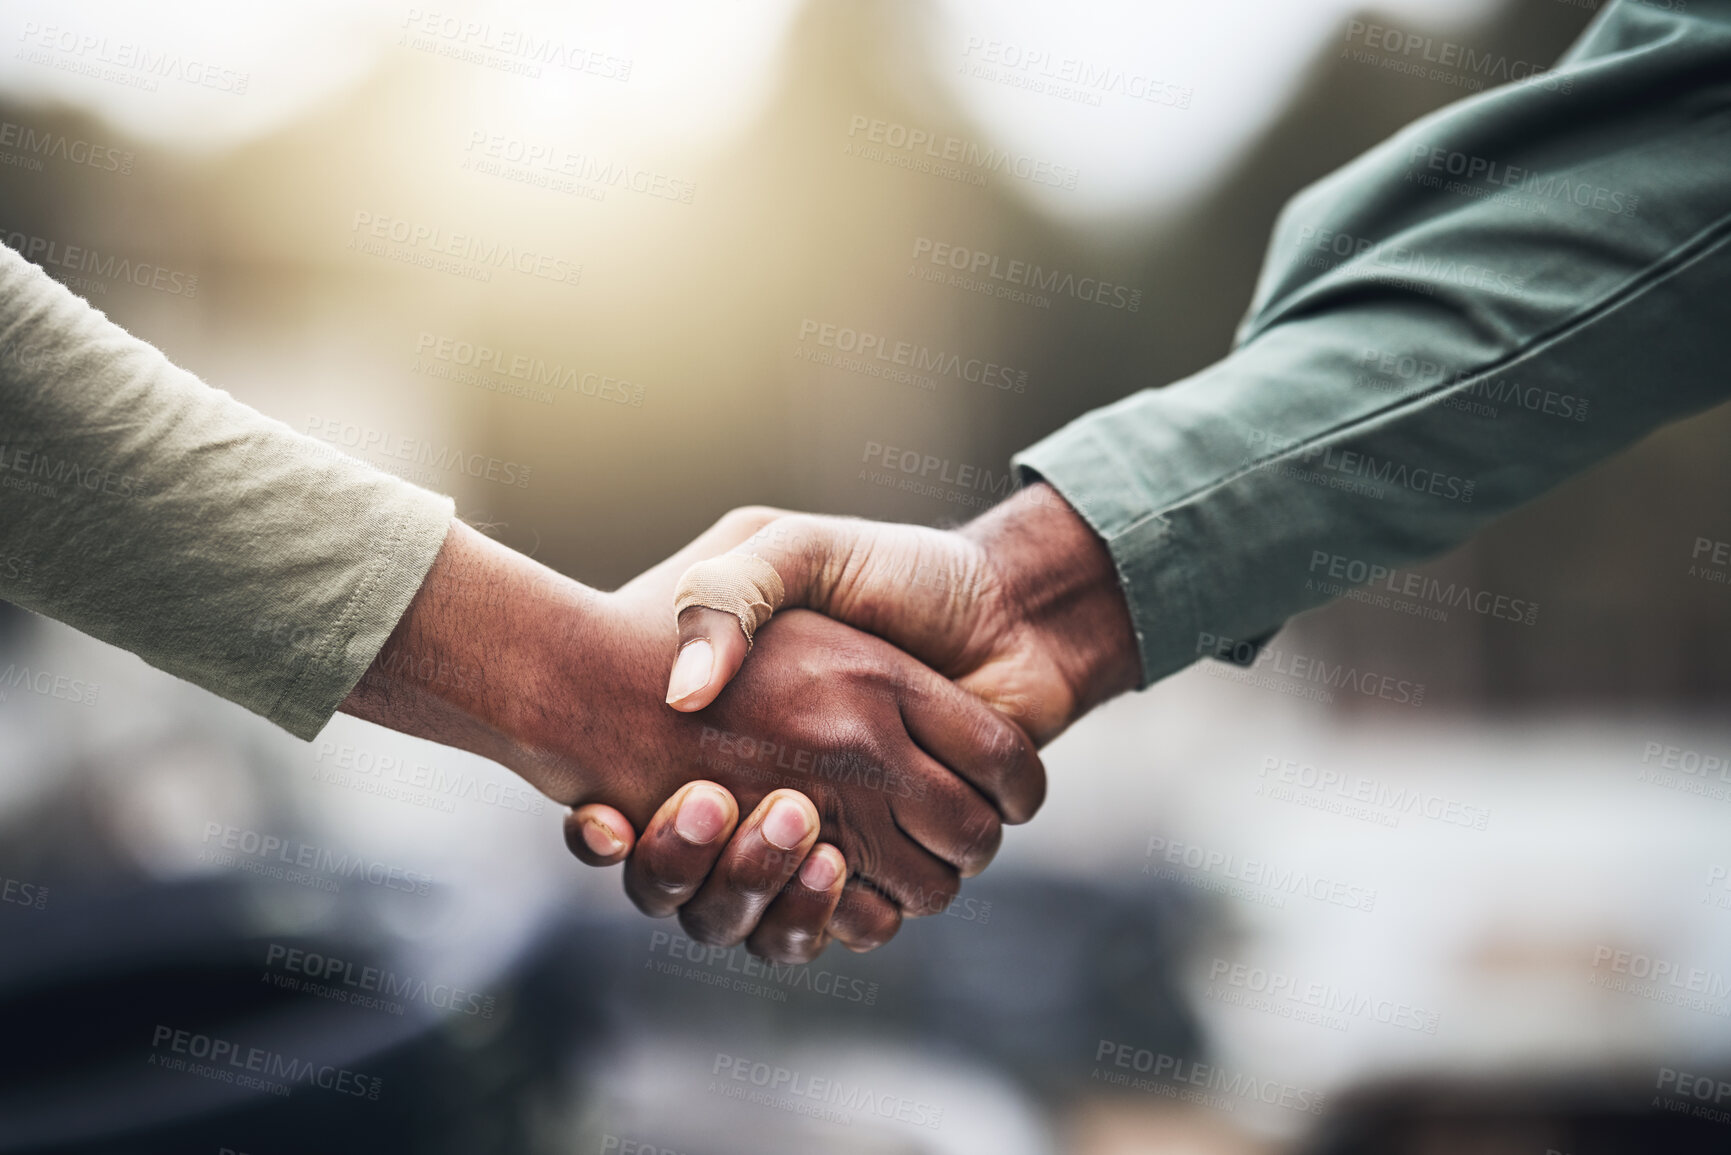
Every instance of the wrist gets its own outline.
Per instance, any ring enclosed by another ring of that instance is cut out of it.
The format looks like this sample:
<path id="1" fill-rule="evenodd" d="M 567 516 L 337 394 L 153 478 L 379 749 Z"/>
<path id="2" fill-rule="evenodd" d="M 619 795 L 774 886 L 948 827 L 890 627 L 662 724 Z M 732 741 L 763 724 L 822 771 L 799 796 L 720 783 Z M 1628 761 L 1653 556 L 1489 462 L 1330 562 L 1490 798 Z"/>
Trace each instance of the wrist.
<path id="1" fill-rule="evenodd" d="M 579 796 L 586 786 L 584 769 L 550 752 L 557 747 L 540 740 L 548 728 L 578 723 L 568 715 L 576 695 L 556 692 L 562 680 L 546 657 L 593 652 L 594 642 L 586 636 L 599 629 L 604 616 L 599 594 L 482 535 L 461 522 L 453 521 L 444 544 L 411 604 L 340 710 L 400 731 L 474 752 L 508 766 L 550 797 L 564 801 Z"/>
<path id="2" fill-rule="evenodd" d="M 1069 687 L 1075 704 L 1066 725 L 1105 701 L 1140 685 L 1141 660 L 1126 599 L 1107 545 L 1055 489 L 1043 481 L 1024 488 L 960 530 L 985 551 L 1005 588 L 1005 597 Z"/>

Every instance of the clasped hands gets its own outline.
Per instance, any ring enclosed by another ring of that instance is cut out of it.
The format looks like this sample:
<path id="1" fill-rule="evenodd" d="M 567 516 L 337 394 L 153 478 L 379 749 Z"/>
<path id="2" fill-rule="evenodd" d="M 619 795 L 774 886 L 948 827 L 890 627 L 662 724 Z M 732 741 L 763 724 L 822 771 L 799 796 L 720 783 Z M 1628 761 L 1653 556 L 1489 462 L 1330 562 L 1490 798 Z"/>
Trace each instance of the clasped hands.
<path id="1" fill-rule="evenodd" d="M 419 594 L 344 710 L 463 747 L 502 761 L 554 799 L 573 807 L 564 828 L 571 851 L 591 865 L 625 861 L 626 892 L 646 914 L 677 916 L 691 937 L 789 962 L 809 961 L 833 938 L 862 951 L 891 938 L 904 917 L 938 913 L 997 853 L 1004 824 L 1029 820 L 1045 796 L 1045 774 L 1036 750 L 1091 707 L 1136 684 L 1141 671 L 1126 606 L 1106 547 L 1053 489 L 1037 483 L 957 531 L 752 509 L 733 511 L 685 548 L 613 593 L 595 592 L 456 523 Z M 698 607 L 673 616 L 675 584 L 692 564 L 734 550 L 772 564 L 786 588 L 785 606 L 749 642 L 734 616 Z M 469 672 L 436 685 L 388 672 L 425 667 Z"/>
<path id="2" fill-rule="evenodd" d="M 806 961 L 833 938 L 866 950 L 893 935 L 902 917 L 944 910 L 961 882 L 987 866 L 1001 841 L 1001 823 L 1027 821 L 1045 796 L 1044 770 L 1035 752 L 1089 707 L 1132 684 L 1137 673 L 1124 604 L 1104 546 L 1050 488 L 1040 485 L 959 532 L 745 508 L 734 512 L 691 546 L 619 591 L 619 597 L 672 605 L 668 580 L 720 547 L 770 563 L 786 590 L 785 610 L 750 643 L 740 622 L 717 609 L 688 608 L 677 618 L 678 648 L 666 696 L 669 706 L 702 722 L 698 743 L 706 781 L 688 784 L 666 799 L 635 844 L 628 816 L 601 802 L 580 805 L 567 819 L 567 838 L 577 855 L 596 864 L 629 856 L 625 884 L 636 905 L 653 916 L 675 913 L 699 941 L 728 944 L 749 936 L 750 949 L 781 961 Z M 755 808 L 741 824 L 736 801 Z"/>

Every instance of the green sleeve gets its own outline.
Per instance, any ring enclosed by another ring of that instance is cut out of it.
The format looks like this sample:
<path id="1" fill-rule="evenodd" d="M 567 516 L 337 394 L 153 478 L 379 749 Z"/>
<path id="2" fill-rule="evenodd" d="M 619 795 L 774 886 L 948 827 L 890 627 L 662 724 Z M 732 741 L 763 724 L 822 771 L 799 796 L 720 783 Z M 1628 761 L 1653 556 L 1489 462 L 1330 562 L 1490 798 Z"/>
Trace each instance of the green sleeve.
<path id="1" fill-rule="evenodd" d="M 1681 13 L 1621 2 L 1606 10 L 1556 70 L 1464 100 L 1424 119 L 1295 197 L 1279 219 L 1251 309 L 1231 355 L 1193 377 L 1090 413 L 1017 456 L 1018 469 L 1051 482 L 1109 544 L 1138 634 L 1146 684 L 1205 656 L 1228 656 L 1341 590 L 1338 580 L 1446 551 L 1489 522 L 1666 423 L 1711 407 L 1731 392 L 1731 2 L 1706 0 Z"/>
<path id="2" fill-rule="evenodd" d="M 0 569 L 0 597 L 65 622 L 248 708 L 306 740 L 317 734 L 369 665 L 418 589 L 443 542 L 453 513 L 452 502 L 363 464 L 252 410 L 170 363 L 156 348 L 128 334 L 10 249 L 0 245 L 0 552 L 16 562 Z"/>

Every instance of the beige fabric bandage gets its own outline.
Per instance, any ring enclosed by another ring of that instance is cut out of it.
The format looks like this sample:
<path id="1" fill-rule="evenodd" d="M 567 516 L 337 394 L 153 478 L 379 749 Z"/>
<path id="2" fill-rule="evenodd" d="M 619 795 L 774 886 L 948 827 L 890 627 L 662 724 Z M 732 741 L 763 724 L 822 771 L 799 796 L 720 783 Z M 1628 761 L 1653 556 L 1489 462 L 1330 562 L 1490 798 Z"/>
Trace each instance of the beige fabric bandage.
<path id="1" fill-rule="evenodd" d="M 694 564 L 680 577 L 675 596 L 675 617 L 691 606 L 700 606 L 732 614 L 739 620 L 749 647 L 756 631 L 781 605 L 785 596 L 784 584 L 777 570 L 768 562 L 756 555 L 729 553 Z"/>

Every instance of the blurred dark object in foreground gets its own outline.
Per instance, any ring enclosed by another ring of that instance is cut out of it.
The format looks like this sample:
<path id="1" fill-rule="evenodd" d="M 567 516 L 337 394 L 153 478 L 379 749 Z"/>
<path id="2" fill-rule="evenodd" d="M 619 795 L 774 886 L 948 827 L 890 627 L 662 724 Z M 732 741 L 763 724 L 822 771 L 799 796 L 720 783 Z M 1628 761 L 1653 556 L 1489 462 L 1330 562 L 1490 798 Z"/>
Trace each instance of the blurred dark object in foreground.
<path id="1" fill-rule="evenodd" d="M 409 1151 L 440 1155 L 533 1150 L 531 1128 L 552 1083 L 569 1075 L 570 1041 L 594 1032 L 580 1007 L 550 1004 L 557 991 L 544 972 L 559 965 L 564 952 L 533 951 L 492 988 L 506 992 L 496 1016 L 441 1015 L 412 1000 L 404 1013 L 371 1011 L 273 984 L 266 962 L 274 942 L 385 971 L 397 964 L 375 944 L 328 937 L 275 939 L 257 926 L 256 886 L 221 880 L 180 885 L 147 885 L 95 895 L 56 894 L 43 910 L 21 910 L 0 922 L 0 1017 L 9 1043 L 0 1059 L 0 1153 L 146 1155 L 225 1149 L 259 1154 Z M 511 994 L 528 991 L 538 999 L 531 1014 Z"/>
<path id="2" fill-rule="evenodd" d="M 1656 1065 L 1652 1068 L 1578 1072 L 1541 1078 L 1488 1076 L 1463 1080 L 1413 1079 L 1367 1088 L 1336 1100 L 1331 1116 L 1298 1151 L 1298 1155 L 1709 1155 L 1731 1152 L 1731 1111 L 1697 1098 L 1693 1082 L 1680 1089 L 1677 1070 Z M 1731 1092 L 1731 1071 L 1690 1071 L 1686 1077 Z"/>

